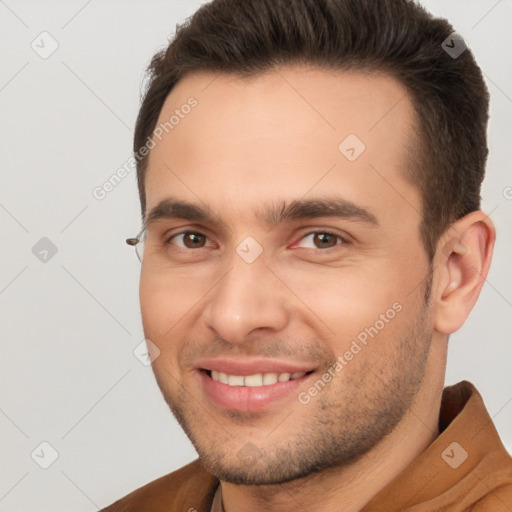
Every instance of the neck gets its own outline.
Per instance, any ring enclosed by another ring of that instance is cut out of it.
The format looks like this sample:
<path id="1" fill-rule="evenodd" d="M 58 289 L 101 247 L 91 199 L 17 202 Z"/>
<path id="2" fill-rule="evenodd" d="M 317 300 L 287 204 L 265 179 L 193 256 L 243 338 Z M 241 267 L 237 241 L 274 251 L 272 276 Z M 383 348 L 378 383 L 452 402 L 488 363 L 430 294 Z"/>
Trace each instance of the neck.
<path id="1" fill-rule="evenodd" d="M 234 512 L 240 510 L 247 512 L 285 512 L 296 509 L 303 509 L 309 512 L 318 512 L 328 510 L 348 512 L 357 512 L 419 456 L 438 436 L 438 423 L 444 377 L 444 362 L 431 354 L 426 376 L 412 406 L 392 433 L 362 457 L 348 466 L 331 468 L 287 483 L 261 486 L 246 486 L 221 482 L 222 499 L 225 512 Z M 433 376 L 430 371 L 433 367 L 438 369 Z"/>

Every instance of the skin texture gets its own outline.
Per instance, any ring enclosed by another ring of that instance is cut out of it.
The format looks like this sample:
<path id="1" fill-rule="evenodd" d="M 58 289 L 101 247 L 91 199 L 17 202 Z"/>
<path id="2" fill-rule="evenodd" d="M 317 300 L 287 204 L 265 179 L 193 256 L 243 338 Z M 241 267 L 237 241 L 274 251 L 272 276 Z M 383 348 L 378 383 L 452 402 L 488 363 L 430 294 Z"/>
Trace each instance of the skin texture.
<path id="1" fill-rule="evenodd" d="M 474 305 L 490 263 L 495 230 L 483 212 L 474 212 L 455 223 L 440 240 L 433 263 L 429 262 L 420 237 L 421 195 L 402 175 L 412 163 L 409 156 L 416 116 L 406 90 L 392 77 L 287 66 L 250 78 L 204 73 L 190 74 L 180 81 L 164 103 L 159 122 L 164 122 L 193 95 L 198 105 L 150 150 L 146 180 L 147 213 L 169 197 L 208 209 L 214 220 L 167 218 L 149 223 L 141 276 L 140 295 L 145 334 L 161 351 L 152 366 L 162 393 L 209 470 L 221 479 L 225 511 L 292 510 L 300 505 L 314 512 L 343 502 L 345 511 L 358 510 L 411 462 L 435 437 L 444 375 L 448 335 L 460 327 Z M 360 333 L 373 325 L 395 304 L 401 308 L 314 398 L 305 404 L 294 393 L 254 413 L 217 407 L 204 393 L 196 364 L 203 357 L 262 358 L 304 364 L 315 370 L 299 388 L 303 393 L 345 353 Z M 263 211 L 273 205 L 278 212 L 291 201 L 335 198 L 350 201 L 371 214 L 377 223 L 326 215 L 267 223 Z M 367 148 L 352 162 L 337 147 L 350 134 L 356 134 Z M 235 249 L 250 235 L 264 251 L 250 264 Z M 179 234 L 185 231 L 203 234 L 197 246 L 187 247 Z M 335 236 L 313 237 L 315 231 Z"/>

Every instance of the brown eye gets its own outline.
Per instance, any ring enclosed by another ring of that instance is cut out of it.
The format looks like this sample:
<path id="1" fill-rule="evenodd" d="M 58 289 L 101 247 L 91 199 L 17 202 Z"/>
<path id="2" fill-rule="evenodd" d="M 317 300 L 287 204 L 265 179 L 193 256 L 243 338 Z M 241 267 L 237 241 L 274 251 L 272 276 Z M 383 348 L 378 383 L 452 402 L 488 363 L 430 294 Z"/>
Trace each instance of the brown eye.
<path id="1" fill-rule="evenodd" d="M 305 249 L 331 249 L 335 247 L 341 247 L 350 243 L 347 239 L 338 234 L 327 231 L 315 231 L 302 237 L 296 246 Z"/>
<path id="2" fill-rule="evenodd" d="M 315 232 L 312 232 L 304 236 L 297 245 L 298 247 L 312 249 L 328 249 L 343 245 L 349 243 L 343 238 L 337 234 L 326 231 L 319 231 Z"/>
<path id="3" fill-rule="evenodd" d="M 336 246 L 339 238 L 338 236 L 333 234 L 327 233 L 315 233 L 313 237 L 313 242 L 317 248 L 328 248 Z"/>
<path id="4" fill-rule="evenodd" d="M 207 236 L 197 232 L 185 232 L 174 235 L 168 241 L 168 243 L 171 243 L 179 247 L 187 249 L 197 249 L 205 247 L 212 245 Z"/>
<path id="5" fill-rule="evenodd" d="M 204 235 L 197 233 L 183 233 L 183 242 L 185 247 L 193 249 L 194 248 L 199 248 L 204 247 L 206 242 L 206 238 Z"/>

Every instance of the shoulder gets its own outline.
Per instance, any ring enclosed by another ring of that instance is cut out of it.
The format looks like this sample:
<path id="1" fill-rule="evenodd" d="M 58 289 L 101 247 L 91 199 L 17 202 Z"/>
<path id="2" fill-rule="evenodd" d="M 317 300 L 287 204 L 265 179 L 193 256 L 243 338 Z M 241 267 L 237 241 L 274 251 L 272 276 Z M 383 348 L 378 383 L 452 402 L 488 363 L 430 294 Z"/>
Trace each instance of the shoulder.
<path id="1" fill-rule="evenodd" d="M 475 472 L 475 477 L 472 488 L 468 493 L 477 492 L 477 488 L 481 488 L 482 497 L 474 503 L 471 512 L 508 512 L 512 510 L 512 458 L 504 451 L 494 458 L 494 469 L 480 472 Z"/>
<path id="2" fill-rule="evenodd" d="M 479 501 L 470 508 L 471 512 L 508 512 L 512 510 L 512 480 L 510 480 L 508 484 L 502 484 L 488 493 Z M 483 485 L 479 482 L 475 482 L 475 485 Z M 510 474 L 507 476 L 510 478 Z"/>
<path id="3" fill-rule="evenodd" d="M 172 510 L 194 511 L 198 512 L 209 511 L 218 482 L 216 478 L 205 470 L 199 459 L 169 474 L 159 478 L 134 491 L 101 511 L 104 512 L 168 512 Z"/>

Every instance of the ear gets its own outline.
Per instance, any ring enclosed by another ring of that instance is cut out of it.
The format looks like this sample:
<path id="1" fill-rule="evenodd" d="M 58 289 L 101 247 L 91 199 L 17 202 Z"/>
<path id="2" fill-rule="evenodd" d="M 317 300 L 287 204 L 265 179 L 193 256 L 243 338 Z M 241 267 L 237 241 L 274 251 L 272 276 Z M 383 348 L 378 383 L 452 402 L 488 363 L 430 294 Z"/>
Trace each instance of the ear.
<path id="1" fill-rule="evenodd" d="M 449 335 L 458 330 L 463 325 L 477 300 L 489 271 L 496 234 L 494 226 L 489 217 L 483 211 L 475 211 L 465 216 L 453 224 L 443 235 L 438 243 L 434 260 L 434 268 L 437 275 L 437 284 L 434 298 L 436 302 L 435 309 L 435 328 L 438 332 Z"/>

